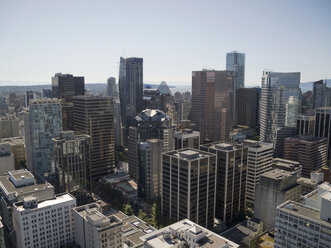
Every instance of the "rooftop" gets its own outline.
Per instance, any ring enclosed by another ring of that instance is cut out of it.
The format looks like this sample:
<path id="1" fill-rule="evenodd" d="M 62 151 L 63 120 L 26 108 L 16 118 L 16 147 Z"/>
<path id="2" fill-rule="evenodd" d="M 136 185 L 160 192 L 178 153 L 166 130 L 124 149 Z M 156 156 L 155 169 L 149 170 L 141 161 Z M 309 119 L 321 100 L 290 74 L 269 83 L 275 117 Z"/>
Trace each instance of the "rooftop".
<path id="1" fill-rule="evenodd" d="M 179 159 L 191 161 L 199 159 L 208 157 L 209 156 L 215 156 L 215 155 L 210 153 L 195 149 L 191 148 L 186 148 L 184 149 L 171 151 L 166 153 L 164 153 L 164 155 L 168 155 L 178 157 Z"/>
<path id="2" fill-rule="evenodd" d="M 143 241 L 139 238 L 141 237 L 156 230 L 156 229 L 151 226 L 147 225 L 144 221 L 135 216 L 128 216 L 123 213 L 123 212 L 119 211 L 115 213 L 110 216 L 115 216 L 119 219 L 123 221 L 123 231 L 124 243 L 130 246 L 130 247 L 134 246 L 138 246 L 143 244 Z"/>
<path id="3" fill-rule="evenodd" d="M 290 172 L 279 169 L 275 169 L 268 171 L 261 175 L 262 176 L 268 178 L 274 179 L 277 180 L 281 180 L 292 176 L 293 174 Z"/>
<path id="4" fill-rule="evenodd" d="M 141 239 L 149 245 L 154 248 L 159 247 L 167 248 L 168 247 L 179 247 L 179 245 L 184 243 L 183 238 L 191 247 L 217 248 L 225 247 L 229 248 L 240 247 L 238 245 L 225 238 L 214 233 L 204 228 L 189 220 L 185 219 L 171 225 L 143 236 Z M 179 233 L 180 237 L 177 236 Z"/>
<path id="5" fill-rule="evenodd" d="M 319 210 L 302 204 L 292 201 L 286 201 L 277 207 L 277 209 L 294 215 L 299 216 L 302 218 L 311 219 L 321 223 L 321 224 L 329 226 L 331 229 L 331 223 L 320 218 L 320 212 Z"/>
<path id="6" fill-rule="evenodd" d="M 51 184 L 44 180 L 36 180 L 33 175 L 29 171 L 25 170 L 18 170 L 16 171 L 10 171 L 8 175 L 2 176 L 0 176 L 0 187 L 2 190 L 5 196 L 10 200 L 12 200 L 16 198 L 19 198 L 26 195 L 35 193 L 36 191 L 40 191 L 54 188 Z M 17 178 L 19 179 L 16 181 L 10 181 L 13 179 L 10 179 L 11 175 L 12 175 L 14 179 Z M 26 178 L 22 178 L 23 175 Z M 31 183 L 32 179 L 34 181 Z M 27 182 L 27 184 L 24 183 Z M 47 197 L 49 196 L 44 196 Z"/>
<path id="7" fill-rule="evenodd" d="M 64 193 L 64 194 L 55 195 L 53 198 L 46 200 L 39 201 L 37 206 L 39 209 L 42 208 L 46 208 L 52 206 L 70 201 L 74 201 L 76 204 L 76 199 L 69 194 L 68 193 Z M 14 204 L 18 212 L 22 212 L 28 210 L 29 210 L 29 208 L 25 208 L 23 204 L 23 202 L 14 203 Z M 31 199 L 27 198 L 29 200 L 36 198 L 32 196 L 32 198 Z"/>
<path id="8" fill-rule="evenodd" d="M 135 117 L 136 121 L 140 122 L 141 121 L 150 121 L 154 122 L 155 121 L 162 122 L 170 118 L 162 111 L 157 109 L 146 109 L 142 111 Z"/>
<path id="9" fill-rule="evenodd" d="M 200 133 L 196 131 L 194 131 L 190 129 L 184 129 L 181 131 L 176 131 L 174 135 L 176 139 L 177 138 L 188 138 L 199 137 L 200 135 Z"/>

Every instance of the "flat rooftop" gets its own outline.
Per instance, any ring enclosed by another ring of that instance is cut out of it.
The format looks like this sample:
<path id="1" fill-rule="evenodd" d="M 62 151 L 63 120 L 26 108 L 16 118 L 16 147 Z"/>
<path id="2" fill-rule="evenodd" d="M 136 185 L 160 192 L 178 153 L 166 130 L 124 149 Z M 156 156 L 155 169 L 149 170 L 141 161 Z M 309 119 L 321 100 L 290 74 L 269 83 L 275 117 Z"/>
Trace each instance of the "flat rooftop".
<path id="1" fill-rule="evenodd" d="M 273 179 L 279 180 L 293 176 L 292 175 L 292 173 L 290 172 L 279 169 L 273 169 L 273 170 L 263 173 L 261 176 Z"/>
<path id="2" fill-rule="evenodd" d="M 186 149 L 177 150 L 164 153 L 166 155 L 174 156 L 184 160 L 192 161 L 195 160 L 212 156 L 217 156 L 214 154 L 203 151 L 191 148 L 184 148 Z"/>
<path id="3" fill-rule="evenodd" d="M 34 184 L 20 187 L 15 187 L 15 185 L 9 180 L 9 176 L 7 175 L 5 176 L 0 176 L 0 187 L 6 196 L 8 197 L 9 194 L 15 194 L 16 196 L 23 195 L 32 194 L 36 192 L 37 191 L 45 190 L 50 188 L 54 188 L 51 184 L 47 182 L 39 183 L 35 180 Z"/>
<path id="4" fill-rule="evenodd" d="M 177 233 L 181 233 L 183 237 L 185 233 L 190 233 L 190 235 L 197 235 L 201 238 L 195 243 L 195 247 L 212 248 L 220 248 L 225 247 L 234 248 L 240 246 L 233 242 L 206 229 L 187 219 L 182 220 L 159 230 L 157 230 L 149 234 L 144 235 L 141 239 L 152 247 L 161 247 L 165 248 L 172 247 L 177 247 L 183 242 L 180 238 L 176 236 Z M 163 234 L 167 234 L 166 236 Z"/>
<path id="5" fill-rule="evenodd" d="M 229 143 L 221 142 L 213 142 L 215 143 L 203 144 L 200 146 L 206 148 L 211 148 L 217 150 L 226 152 L 230 152 L 244 148 L 244 146 L 242 145 Z"/>
<path id="6" fill-rule="evenodd" d="M 331 228 L 331 223 L 324 220 L 320 218 L 320 212 L 319 210 L 302 204 L 292 201 L 288 201 L 278 206 L 277 209 L 281 210 L 288 213 L 299 216 L 302 218 L 311 219 L 320 223 L 328 226 Z"/>
<path id="7" fill-rule="evenodd" d="M 69 194 L 65 193 L 66 194 L 56 195 L 54 198 L 38 202 L 38 207 L 36 208 L 45 208 L 70 201 L 74 201 L 76 204 L 76 199 Z M 29 208 L 26 209 L 23 205 L 23 202 L 13 204 L 15 205 L 18 212 L 22 212 L 28 210 L 32 210 Z"/>
<path id="8" fill-rule="evenodd" d="M 12 171 L 9 171 L 8 174 L 11 174 L 14 179 L 16 180 L 20 180 L 26 178 L 34 178 L 33 174 L 29 171 L 25 170 L 16 170 Z"/>

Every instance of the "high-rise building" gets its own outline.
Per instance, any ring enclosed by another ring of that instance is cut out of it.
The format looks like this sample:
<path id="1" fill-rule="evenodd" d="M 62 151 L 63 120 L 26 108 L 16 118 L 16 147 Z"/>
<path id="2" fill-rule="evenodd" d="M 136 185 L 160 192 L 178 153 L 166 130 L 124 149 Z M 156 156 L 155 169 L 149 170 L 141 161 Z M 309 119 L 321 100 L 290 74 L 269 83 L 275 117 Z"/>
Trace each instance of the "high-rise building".
<path id="1" fill-rule="evenodd" d="M 128 146 L 128 153 L 129 171 L 131 178 L 138 182 L 139 178 L 138 159 L 138 144 L 149 139 L 159 139 L 163 141 L 164 151 L 170 151 L 174 149 L 174 145 L 173 130 L 171 123 L 171 119 L 162 111 L 158 110 L 145 109 L 135 117 L 134 121 L 129 129 Z"/>
<path id="2" fill-rule="evenodd" d="M 121 119 L 121 108 L 120 101 L 118 97 L 113 97 L 114 109 L 114 137 L 115 147 L 119 147 L 123 146 L 123 129 Z"/>
<path id="3" fill-rule="evenodd" d="M 209 152 L 217 155 L 217 160 L 216 164 L 217 170 L 216 203 L 216 218 L 220 219 L 222 222 L 227 224 L 232 222 L 235 217 L 241 213 L 245 208 L 246 182 L 248 149 L 246 146 L 217 142 L 212 144 L 201 145 L 200 148 L 203 151 Z"/>
<path id="4" fill-rule="evenodd" d="M 309 115 L 299 114 L 297 118 L 296 133 L 298 135 L 309 135 L 313 136 L 314 132 L 315 122 L 315 116 L 313 115 Z"/>
<path id="5" fill-rule="evenodd" d="M 187 219 L 184 219 L 161 229 L 144 235 L 140 239 L 144 241 L 144 248 L 176 247 L 191 247 L 226 248 L 239 248 L 239 245 L 209 230 Z"/>
<path id="6" fill-rule="evenodd" d="M 90 169 L 90 136 L 85 134 L 81 135 L 75 135 L 73 131 L 64 131 L 59 134 L 59 137 L 53 138 L 54 146 L 54 157 L 56 177 L 56 189 L 57 193 L 61 193 L 65 192 L 69 193 L 75 197 L 79 206 L 86 198 L 86 193 L 89 189 L 88 184 L 91 180 L 87 175 Z"/>
<path id="7" fill-rule="evenodd" d="M 260 182 L 260 175 L 272 169 L 273 153 L 273 143 L 267 143 L 251 140 L 244 140 L 243 145 L 248 147 L 247 171 L 246 188 L 246 206 L 252 208 L 253 208 L 254 204 L 255 196 L 256 185 Z"/>
<path id="8" fill-rule="evenodd" d="M 331 112 L 331 107 L 323 107 L 319 108 L 315 108 L 315 120 L 314 137 L 319 138 L 327 138 L 328 140 L 328 160 L 330 160 L 331 158 L 331 134 L 330 136 L 331 129 L 331 120 L 330 116 Z"/>
<path id="9" fill-rule="evenodd" d="M 300 136 L 298 137 L 293 137 L 285 138 L 284 143 L 284 159 L 293 160 L 299 162 L 302 166 L 302 176 L 310 179 L 310 174 L 314 171 L 320 169 L 325 166 L 326 166 L 327 162 L 327 138 L 314 138 L 310 136 Z"/>
<path id="10" fill-rule="evenodd" d="M 90 178 L 94 181 L 104 176 L 113 172 L 115 155 L 114 140 L 114 107 L 112 97 L 80 96 L 74 97 L 74 131 L 78 134 L 86 134 L 91 137 L 90 150 L 90 160 L 91 166 L 89 178 Z"/>
<path id="11" fill-rule="evenodd" d="M 19 169 L 22 165 L 26 163 L 25 141 L 24 137 L 15 137 L 11 138 L 1 139 L 0 145 L 3 143 L 8 143 L 10 146 L 10 150 L 12 154 L 13 152 L 15 164 L 15 169 Z"/>
<path id="12" fill-rule="evenodd" d="M 260 141 L 267 142 L 269 143 L 277 139 L 276 134 L 277 128 L 283 127 L 288 123 L 295 126 L 297 115 L 300 109 L 296 109 L 296 102 L 300 97 L 300 72 L 287 73 L 264 71 L 262 78 L 261 96 L 260 107 Z"/>
<path id="13" fill-rule="evenodd" d="M 290 247 L 330 247 L 331 235 L 330 231 L 331 229 L 331 189 L 330 185 L 324 183 L 315 190 L 304 197 L 304 202 L 303 204 L 293 201 L 287 201 L 277 207 L 275 229 L 275 239 L 274 246 L 275 248 Z"/>
<path id="14" fill-rule="evenodd" d="M 175 150 L 187 148 L 190 148 L 199 149 L 200 143 L 200 133 L 191 129 L 184 129 L 182 130 L 176 131 L 174 135 L 175 141 Z"/>
<path id="15" fill-rule="evenodd" d="M 236 77 L 236 89 L 243 88 L 245 87 L 245 54 L 243 53 L 239 53 L 238 51 L 234 51 L 226 54 L 226 70 L 233 71 L 235 71 L 237 76 Z"/>
<path id="16" fill-rule="evenodd" d="M 162 215 L 169 217 L 170 219 L 179 221 L 186 218 L 208 228 L 213 227 L 215 215 L 216 193 L 216 177 L 217 173 L 216 160 L 216 155 L 210 153 L 197 150 L 190 148 L 168 152 L 162 154 L 162 183 L 161 208 Z"/>
<path id="17" fill-rule="evenodd" d="M 41 200 L 37 197 L 32 195 L 31 196 L 23 197 L 23 201 L 21 202 L 14 203 L 13 208 L 13 215 L 14 227 L 16 232 L 17 246 L 18 248 L 29 247 L 59 247 L 71 244 L 72 245 L 75 240 L 75 236 L 74 223 L 72 213 L 74 207 L 76 207 L 76 199 L 69 194 L 60 194 L 46 200 Z"/>
<path id="18" fill-rule="evenodd" d="M 324 80 L 320 80 L 313 83 L 313 107 L 314 109 L 318 108 L 323 107 L 325 106 L 325 102 L 326 86 L 323 81 Z"/>
<path id="19" fill-rule="evenodd" d="M 202 70 L 204 71 L 192 71 L 192 105 L 191 114 L 192 122 L 195 123 L 197 128 L 200 132 L 200 142 L 202 142 L 206 139 L 214 141 L 220 141 L 218 140 L 226 141 L 229 139 L 229 135 L 232 130 L 233 125 L 234 97 L 235 72 L 231 71 Z"/>
<path id="20" fill-rule="evenodd" d="M 15 247 L 15 239 L 16 241 L 13 223 L 13 215 L 12 217 L 13 209 L 13 204 L 16 202 L 21 202 L 24 197 L 34 195 L 40 200 L 45 200 L 53 197 L 54 193 L 54 187 L 38 175 L 34 175 L 27 170 L 17 170 L 13 171 L 9 171 L 6 175 L 0 177 L 0 189 L 2 194 L 1 199 L 1 214 L 2 220 L 4 227 L 4 231 L 6 239 L 6 244 L 10 247 Z"/>
<path id="21" fill-rule="evenodd" d="M 101 208 L 97 203 L 93 203 L 73 208 L 73 213 L 75 232 L 75 241 L 80 247 L 85 248 L 89 247 L 98 248 L 102 248 L 106 247 L 113 248 L 118 248 L 123 247 L 123 222 L 114 215 L 107 217 L 101 213 Z"/>
<path id="22" fill-rule="evenodd" d="M 118 97 L 118 92 L 116 82 L 116 78 L 112 77 L 109 77 L 107 81 L 107 96 L 114 97 Z"/>
<path id="23" fill-rule="evenodd" d="M 31 100 L 35 99 L 34 98 L 34 92 L 32 91 L 26 91 L 25 98 L 26 101 L 25 106 L 28 107 L 29 107 Z"/>
<path id="24" fill-rule="evenodd" d="M 74 96 L 85 95 L 85 88 L 84 77 L 78 77 L 71 75 L 73 74 L 68 74 L 56 73 L 54 77 L 52 77 L 52 96 L 55 98 L 61 99 L 62 107 L 62 118 L 63 130 L 73 130 L 73 125 L 74 121 L 73 116 L 73 100 Z"/>
<path id="25" fill-rule="evenodd" d="M 121 57 L 120 60 L 119 83 L 119 93 L 121 106 L 122 124 L 124 128 L 124 144 L 127 145 L 127 140 L 129 129 L 136 115 L 142 111 L 144 107 L 143 96 L 143 59 L 134 57 L 125 59 Z"/>
<path id="26" fill-rule="evenodd" d="M 292 127 L 296 127 L 297 118 L 299 111 L 300 107 L 299 103 L 299 99 L 296 98 L 292 96 L 290 96 L 286 105 L 285 106 L 286 109 L 285 126 Z"/>
<path id="27" fill-rule="evenodd" d="M 277 206 L 284 202 L 288 200 L 299 201 L 301 193 L 301 186 L 297 184 L 297 174 L 278 169 L 274 169 L 265 173 L 260 176 L 260 181 L 256 188 L 255 197 L 254 212 L 254 216 L 259 219 L 263 222 L 263 230 L 269 230 L 274 228 L 276 211 Z"/>
<path id="28" fill-rule="evenodd" d="M 241 89 L 236 89 L 236 102 L 235 106 L 236 108 L 235 112 L 236 116 L 235 123 L 237 125 L 243 125 L 248 126 L 251 128 L 255 129 L 258 124 L 259 112 L 259 101 L 260 89 L 258 88 L 239 88 Z"/>
<path id="29" fill-rule="evenodd" d="M 85 88 L 84 77 L 73 76 L 72 74 L 68 74 L 56 73 L 54 77 L 52 77 L 52 94 L 54 98 L 62 99 L 66 102 L 73 102 L 73 97 L 75 96 L 84 95 L 85 93 Z"/>
<path id="30" fill-rule="evenodd" d="M 15 169 L 15 164 L 14 155 L 15 154 L 11 153 L 11 148 L 9 143 L 0 143 L 0 175 L 4 175 L 3 174 L 13 170 Z"/>
<path id="31" fill-rule="evenodd" d="M 0 139 L 7 138 L 16 137 L 20 135 L 19 126 L 19 122 L 20 122 L 19 118 L 15 117 L 17 116 L 13 114 L 7 114 L 4 116 L 0 117 Z"/>
<path id="32" fill-rule="evenodd" d="M 52 90 L 50 89 L 43 89 L 43 92 L 42 97 L 45 98 L 52 98 Z"/>
<path id="33" fill-rule="evenodd" d="M 27 168 L 31 171 L 35 170 L 38 174 L 43 175 L 46 173 L 54 172 L 54 163 L 53 158 L 54 158 L 52 138 L 57 137 L 62 130 L 62 122 L 61 105 L 60 100 L 43 98 L 44 99 L 31 100 L 29 110 L 24 113 L 25 143 L 26 141 Z"/>
<path id="34" fill-rule="evenodd" d="M 147 201 L 150 202 L 157 199 L 161 194 L 161 182 L 162 178 L 161 167 L 161 155 L 163 151 L 163 141 L 159 139 L 147 139 L 147 140 L 138 144 L 138 161 L 139 175 L 138 192 L 138 196 Z"/>
<path id="35" fill-rule="evenodd" d="M 286 127 L 281 127 L 276 129 L 273 141 L 274 149 L 274 157 L 277 158 L 283 158 L 284 148 L 284 139 L 286 138 L 295 136 L 296 131 L 295 127 L 288 127 L 284 126 Z"/>

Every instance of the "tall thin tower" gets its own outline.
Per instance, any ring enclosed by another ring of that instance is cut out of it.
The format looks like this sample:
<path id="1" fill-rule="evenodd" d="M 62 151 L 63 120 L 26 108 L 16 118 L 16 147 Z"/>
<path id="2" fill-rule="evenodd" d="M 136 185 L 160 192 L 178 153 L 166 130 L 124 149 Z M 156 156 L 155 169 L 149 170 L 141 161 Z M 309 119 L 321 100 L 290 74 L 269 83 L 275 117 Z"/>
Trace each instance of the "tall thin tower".
<path id="1" fill-rule="evenodd" d="M 142 111 L 144 107 L 143 96 L 143 59 L 134 57 L 125 59 L 121 57 L 120 60 L 119 83 L 119 90 L 121 107 L 122 123 L 124 130 L 124 144 L 127 145 L 127 140 L 129 127 L 132 123 L 136 115 Z"/>

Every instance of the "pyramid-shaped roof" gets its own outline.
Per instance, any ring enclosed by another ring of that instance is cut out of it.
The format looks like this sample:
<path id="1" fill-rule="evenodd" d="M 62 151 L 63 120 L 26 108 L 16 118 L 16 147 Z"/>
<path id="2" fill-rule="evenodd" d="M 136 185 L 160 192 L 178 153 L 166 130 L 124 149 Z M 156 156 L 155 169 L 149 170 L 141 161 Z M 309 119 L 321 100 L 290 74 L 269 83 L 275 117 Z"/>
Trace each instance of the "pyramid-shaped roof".
<path id="1" fill-rule="evenodd" d="M 165 81 L 162 81 L 158 88 L 158 90 L 159 90 L 161 94 L 171 94 L 171 92 L 168 86 Z"/>

